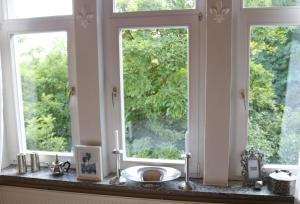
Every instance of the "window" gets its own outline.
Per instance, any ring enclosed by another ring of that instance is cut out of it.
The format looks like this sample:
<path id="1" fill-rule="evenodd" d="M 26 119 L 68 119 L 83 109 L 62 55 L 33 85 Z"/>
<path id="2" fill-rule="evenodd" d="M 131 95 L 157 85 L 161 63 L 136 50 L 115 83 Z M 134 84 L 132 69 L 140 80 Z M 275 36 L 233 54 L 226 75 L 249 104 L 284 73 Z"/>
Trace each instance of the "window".
<path id="1" fill-rule="evenodd" d="M 272 7 L 287 7 L 296 6 L 300 6 L 300 1 L 298 0 L 244 0 L 244 7 L 247 8 L 255 8 Z"/>
<path id="2" fill-rule="evenodd" d="M 265 9 L 256 8 L 248 9 L 240 9 L 237 30 L 238 35 L 237 52 L 237 64 L 234 73 L 237 86 L 233 90 L 239 94 L 234 104 L 236 113 L 235 119 L 237 122 L 234 130 L 236 146 L 232 152 L 236 152 L 236 156 L 231 156 L 236 159 L 239 157 L 238 153 L 244 149 L 252 146 L 260 150 L 265 154 L 266 164 L 266 169 L 270 171 L 273 167 L 293 170 L 293 165 L 298 164 L 299 146 L 299 105 L 298 89 L 300 80 L 299 69 L 299 43 L 300 9 L 296 7 L 292 8 L 288 7 L 293 4 L 286 4 L 294 2 L 296 6 L 296 1 L 270 1 L 270 6 L 278 5 L 287 7 Z M 232 161 L 231 165 L 235 165 L 235 176 L 239 173 L 239 163 Z M 243 0 L 244 4 L 251 5 L 249 1 Z M 256 4 L 259 1 L 250 1 Z M 269 1 L 260 1 L 265 3 Z"/>
<path id="3" fill-rule="evenodd" d="M 192 153 L 193 165 L 190 170 L 194 173 L 200 173 L 203 137 L 199 129 L 205 125 L 200 122 L 205 115 L 198 112 L 204 103 L 204 87 L 202 83 L 204 75 L 200 75 L 200 71 L 203 67 L 200 62 L 200 27 L 199 18 L 194 1 L 130 1 L 126 6 L 139 9 L 129 9 L 117 10 L 123 13 L 113 13 L 113 8 L 110 0 L 105 0 L 104 4 L 105 34 L 106 38 L 104 47 L 107 57 L 105 63 L 105 82 L 107 103 L 105 108 L 110 113 L 106 115 L 107 127 L 106 131 L 108 135 L 113 135 L 116 129 L 122 134 L 123 159 L 122 166 L 130 166 L 138 162 L 169 165 L 182 169 L 183 160 L 180 155 L 186 151 Z M 172 11 L 166 13 L 158 10 L 164 10 L 165 6 L 169 6 L 175 2 L 184 6 L 190 5 L 195 10 L 188 10 L 181 6 Z M 111 136 L 108 139 L 108 148 L 113 149 L 116 144 L 115 137 Z M 114 1 L 118 5 L 127 1 Z"/>
<path id="4" fill-rule="evenodd" d="M 264 152 L 268 163 L 279 164 L 290 164 L 297 165 L 300 147 L 300 102 L 299 98 L 300 90 L 300 74 L 299 70 L 300 64 L 299 58 L 300 54 L 300 26 L 251 26 L 250 49 L 250 66 L 249 99 L 249 125 L 248 129 L 249 145 L 258 148 Z"/>
<path id="5" fill-rule="evenodd" d="M 214 160 L 204 159 L 203 155 L 205 130 L 216 128 L 205 124 L 205 113 L 210 117 L 208 123 L 219 117 L 217 111 L 206 111 L 205 104 L 211 102 L 205 99 L 206 91 L 213 87 L 216 80 L 229 82 L 229 75 L 224 77 L 214 73 L 206 85 L 205 66 L 214 67 L 205 62 L 211 57 L 215 58 L 214 53 L 208 57 L 205 53 L 218 46 L 222 47 L 222 33 L 216 32 L 215 27 L 206 23 L 216 23 L 220 29 L 225 25 L 212 21 L 215 15 L 208 13 L 203 22 L 199 20 L 200 12 L 205 13 L 208 8 L 218 7 L 214 1 L 194 0 L 156 0 L 152 1 L 140 0 L 104 0 L 97 3 L 103 4 L 103 16 L 97 15 L 103 28 L 98 30 L 98 37 L 104 36 L 103 44 L 104 66 L 100 73 L 103 78 L 100 90 L 101 96 L 105 102 L 101 108 L 105 114 L 101 115 L 101 128 L 105 125 L 103 145 L 104 157 L 108 159 L 107 169 L 112 170 L 115 164 L 114 156 L 110 153 L 117 143 L 114 134 L 117 129 L 122 136 L 120 140 L 123 149 L 122 168 L 138 164 L 170 165 L 182 170 L 183 162 L 180 155 L 183 151 L 192 152 L 191 172 L 201 176 L 204 166 L 207 173 Z M 56 1 L 26 1 L 28 5 L 18 8 L 24 1 L 6 1 L 4 21 L 1 17 L 1 48 L 8 52 L 2 52 L 1 60 L 4 70 L 6 111 L 10 113 L 7 119 L 8 144 L 18 143 L 18 146 L 10 144 L 10 156 L 22 151 L 41 151 L 41 155 L 62 154 L 71 155 L 71 144 L 76 144 L 78 137 L 75 98 L 69 96 L 70 87 L 76 86 L 76 78 L 74 70 L 74 22 L 77 18 L 68 15 L 72 14 L 72 0 L 59 1 L 51 12 L 51 4 Z M 232 132 L 236 137 L 230 141 L 230 150 L 227 143 L 221 146 L 223 154 L 232 151 L 231 163 L 235 176 L 240 177 L 240 154 L 248 145 L 258 147 L 266 153 L 269 164 L 295 164 L 296 139 L 299 130 L 297 100 L 298 77 L 299 41 L 300 11 L 295 0 L 293 4 L 283 4 L 283 1 L 271 1 L 267 4 L 240 0 L 232 2 L 238 15 L 233 15 L 236 28 L 236 35 L 233 39 L 237 44 L 233 56 L 237 60 L 232 72 L 232 86 L 234 102 L 230 108 L 234 116 L 231 121 L 233 125 Z M 44 80 L 56 82 L 43 85 L 60 87 L 54 94 L 39 84 L 38 71 L 42 71 Z M 55 45 L 61 45 L 59 51 L 63 57 L 51 66 L 45 66 L 55 49 Z M 94 25 L 95 15 L 91 13 L 93 9 L 86 7 L 90 27 Z M 208 147 L 214 151 L 219 141 L 206 140 Z M 47 98 L 56 99 L 50 101 L 45 109 L 43 103 L 40 114 L 40 102 Z M 210 36 L 213 32 L 220 41 L 206 40 L 206 35 Z M 218 121 L 217 126 L 228 133 L 227 126 Z M 41 146 L 46 140 L 57 145 Z M 216 166 L 222 169 L 228 162 L 223 159 L 224 163 Z M 57 110 L 63 112 L 63 117 L 56 116 Z M 56 71 L 64 74 L 52 78 Z M 229 108 L 220 114 L 228 116 Z M 228 7 L 229 3 L 224 1 L 223 8 Z M 230 19 L 230 14 L 226 14 L 225 21 Z M 47 129 L 38 127 L 47 124 Z M 224 90 L 210 94 L 214 96 Z M 229 143 L 226 137 L 221 140 Z M 33 123 L 37 129 L 30 128 Z M 211 96 L 210 100 L 219 99 Z M 51 76 L 45 75 L 48 70 Z M 88 101 L 94 98 L 89 98 L 83 98 Z M 99 50 L 103 43 L 99 42 Z M 222 175 L 222 180 L 228 175 Z"/>
<path id="6" fill-rule="evenodd" d="M 8 10 L 8 18 L 11 19 L 29 18 L 40 17 L 55 16 L 68 15 L 72 15 L 72 0 L 25 0 L 27 1 L 21 0 L 6 0 L 6 2 Z"/>
<path id="7" fill-rule="evenodd" d="M 67 38 L 67 32 L 53 32 L 49 33 L 21 34 L 13 36 L 15 61 L 21 80 L 21 85 L 22 105 L 24 121 L 26 141 L 26 149 L 36 151 L 70 152 L 72 147 L 71 126 L 70 116 L 68 108 L 68 92 L 69 90 L 68 77 Z"/>
<path id="8" fill-rule="evenodd" d="M 12 146 L 9 150 L 9 155 L 15 155 L 20 152 L 39 152 L 41 156 L 41 161 L 49 161 L 53 160 L 52 156 L 58 153 L 61 156 L 72 156 L 71 147 L 78 142 L 77 119 L 77 103 L 70 93 L 72 87 L 76 87 L 76 80 L 74 69 L 74 35 L 73 37 L 74 24 L 72 16 L 59 16 L 72 14 L 72 1 L 67 0 L 59 1 L 36 1 L 34 0 L 26 1 L 26 6 L 23 1 L 15 0 L 13 1 L 3 1 L 6 5 L 6 9 L 4 13 L 9 15 L 4 16 L 1 33 L 1 46 L 5 51 L 2 56 L 3 71 L 5 78 L 5 89 L 8 94 L 5 97 L 7 110 L 10 110 L 7 120 L 7 139 L 9 144 L 18 144 Z M 10 21 L 9 18 L 16 18 Z M 39 19 L 35 17 L 44 17 Z"/>
<path id="9" fill-rule="evenodd" d="M 170 10 L 174 10 L 191 9 L 195 9 L 196 5 L 196 1 L 194 0 L 181 0 L 177 1 L 169 0 L 155 0 L 151 1 L 147 0 L 115 0 L 114 11 L 117 12 L 128 12 L 147 11 L 151 11 Z"/>
<path id="10" fill-rule="evenodd" d="M 123 127 L 125 130 L 125 156 L 129 157 L 154 159 L 166 159 L 181 160 L 181 155 L 185 150 L 185 135 L 188 129 L 188 42 L 188 28 L 172 28 L 153 28 L 123 29 L 120 31 L 121 39 L 120 45 L 122 54 L 121 81 L 123 89 Z"/>

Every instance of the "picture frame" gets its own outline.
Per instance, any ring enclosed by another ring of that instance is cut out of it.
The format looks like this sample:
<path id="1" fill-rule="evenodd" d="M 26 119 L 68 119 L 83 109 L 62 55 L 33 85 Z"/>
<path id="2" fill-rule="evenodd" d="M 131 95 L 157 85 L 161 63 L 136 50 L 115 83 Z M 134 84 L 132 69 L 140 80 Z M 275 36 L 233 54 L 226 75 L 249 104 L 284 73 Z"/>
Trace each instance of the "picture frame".
<path id="1" fill-rule="evenodd" d="M 82 180 L 101 181 L 103 180 L 102 161 L 102 156 L 101 147 L 99 146 L 94 146 L 76 145 L 74 148 L 75 153 L 76 167 L 76 171 L 77 179 Z"/>
<path id="2" fill-rule="evenodd" d="M 263 180 L 263 175 L 262 170 L 264 154 L 259 151 L 254 149 L 255 148 L 251 148 L 248 150 L 244 150 L 241 155 L 242 177 L 243 175 L 244 185 L 250 186 L 254 186 L 255 182 L 258 181 Z"/>

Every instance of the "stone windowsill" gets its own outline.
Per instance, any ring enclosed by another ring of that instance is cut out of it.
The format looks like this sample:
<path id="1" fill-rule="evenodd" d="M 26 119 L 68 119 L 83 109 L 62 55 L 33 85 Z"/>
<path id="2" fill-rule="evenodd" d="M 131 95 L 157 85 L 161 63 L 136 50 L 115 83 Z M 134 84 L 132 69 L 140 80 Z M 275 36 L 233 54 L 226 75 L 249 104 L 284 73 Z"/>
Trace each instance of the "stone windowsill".
<path id="1" fill-rule="evenodd" d="M 15 167 L 12 166 L 3 170 L 0 176 L 0 185 L 23 187 L 51 190 L 96 194 L 118 196 L 157 199 L 173 200 L 182 201 L 191 201 L 217 203 L 241 203 L 245 204 L 262 203 L 278 204 L 282 203 L 293 203 L 294 199 L 293 196 L 285 196 L 273 194 L 264 186 L 261 191 L 256 191 L 249 187 L 243 187 L 241 182 L 235 181 L 230 182 L 228 187 L 204 186 L 201 179 L 191 179 L 195 187 L 192 191 L 186 192 L 178 189 L 179 183 L 183 181 L 183 179 L 167 182 L 155 188 L 146 188 L 135 182 L 128 182 L 124 185 L 119 186 L 109 185 L 109 177 L 105 178 L 104 181 L 99 182 L 83 181 L 77 180 L 75 171 L 73 170 L 60 177 L 56 177 L 52 176 L 49 170 L 45 168 L 39 172 L 33 173 L 30 172 L 23 175 L 18 175 Z"/>

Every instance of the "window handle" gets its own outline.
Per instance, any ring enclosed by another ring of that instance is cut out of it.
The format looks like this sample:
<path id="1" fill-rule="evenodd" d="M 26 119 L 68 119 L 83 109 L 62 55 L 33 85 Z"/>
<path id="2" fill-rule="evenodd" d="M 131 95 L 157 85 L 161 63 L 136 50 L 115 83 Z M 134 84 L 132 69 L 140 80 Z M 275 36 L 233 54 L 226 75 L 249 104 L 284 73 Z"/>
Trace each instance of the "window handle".
<path id="1" fill-rule="evenodd" d="M 72 85 L 69 89 L 68 96 L 68 104 L 70 104 L 71 98 L 71 97 L 75 95 L 76 91 L 76 88 L 73 86 Z"/>
<path id="2" fill-rule="evenodd" d="M 203 19 L 203 15 L 200 11 L 198 14 L 199 21 L 202 21 Z"/>
<path id="3" fill-rule="evenodd" d="M 247 109 L 246 104 L 246 94 L 244 89 L 243 88 L 240 92 L 240 95 L 243 101 L 245 111 Z"/>
<path id="4" fill-rule="evenodd" d="M 115 105 L 115 100 L 117 97 L 117 88 L 115 87 L 113 87 L 112 94 L 112 102 L 113 108 Z"/>

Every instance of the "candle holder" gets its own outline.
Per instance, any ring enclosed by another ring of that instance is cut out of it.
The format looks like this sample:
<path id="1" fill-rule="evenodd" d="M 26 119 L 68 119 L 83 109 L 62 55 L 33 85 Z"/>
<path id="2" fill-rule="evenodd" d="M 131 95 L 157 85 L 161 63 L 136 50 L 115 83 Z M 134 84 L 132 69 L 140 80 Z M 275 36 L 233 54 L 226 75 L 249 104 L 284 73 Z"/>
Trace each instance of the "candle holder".
<path id="1" fill-rule="evenodd" d="M 185 168 L 184 166 L 185 172 L 185 181 L 181 182 L 179 186 L 179 190 L 180 189 L 184 191 L 189 191 L 193 190 L 192 184 L 191 183 L 189 179 L 189 161 L 191 157 L 191 153 L 186 153 L 181 155 L 185 160 Z"/>
<path id="2" fill-rule="evenodd" d="M 120 163 L 121 159 L 121 155 L 123 152 L 123 151 L 118 149 L 114 149 L 112 152 L 112 154 L 116 155 L 116 176 L 109 181 L 110 184 L 113 185 L 122 185 L 126 183 L 126 178 L 125 180 L 122 176 L 121 178 L 121 167 Z"/>

